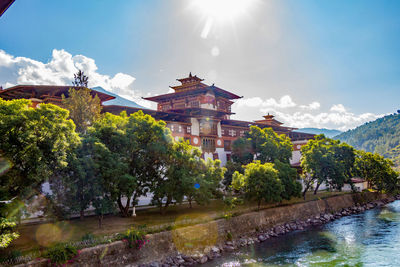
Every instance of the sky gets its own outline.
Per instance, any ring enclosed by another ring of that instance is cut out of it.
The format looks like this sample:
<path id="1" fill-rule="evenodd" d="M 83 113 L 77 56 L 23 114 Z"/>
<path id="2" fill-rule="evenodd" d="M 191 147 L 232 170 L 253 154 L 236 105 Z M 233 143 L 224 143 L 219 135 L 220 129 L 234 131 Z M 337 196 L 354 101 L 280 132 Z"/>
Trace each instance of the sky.
<path id="1" fill-rule="evenodd" d="M 99 86 L 151 108 L 155 108 L 155 104 L 144 101 L 141 97 L 167 93 L 170 86 L 178 84 L 176 79 L 186 77 L 189 72 L 205 79 L 205 83 L 215 85 L 242 96 L 233 106 L 234 119 L 254 121 L 267 113 L 273 114 L 288 127 L 313 127 L 346 130 L 400 109 L 400 0 L 354 0 L 350 1 L 284 0 L 135 0 L 89 0 L 83 1 L 17 0 L 0 18 L 0 84 L 5 88 L 18 84 L 70 84 L 77 69 L 82 69 L 89 77 L 89 87 Z"/>

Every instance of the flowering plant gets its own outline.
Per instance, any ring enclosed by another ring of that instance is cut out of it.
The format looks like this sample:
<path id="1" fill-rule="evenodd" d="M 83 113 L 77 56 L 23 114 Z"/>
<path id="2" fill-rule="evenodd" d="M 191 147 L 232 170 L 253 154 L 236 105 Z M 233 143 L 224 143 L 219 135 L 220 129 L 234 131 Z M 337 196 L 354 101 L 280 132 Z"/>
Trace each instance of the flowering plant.
<path id="1" fill-rule="evenodd" d="M 146 240 L 145 236 L 145 232 L 139 229 L 136 229 L 132 227 L 133 228 L 128 229 L 123 235 L 123 239 L 127 241 L 125 242 L 128 242 L 130 248 L 134 248 L 141 249 L 145 244 L 149 242 L 149 240 Z"/>

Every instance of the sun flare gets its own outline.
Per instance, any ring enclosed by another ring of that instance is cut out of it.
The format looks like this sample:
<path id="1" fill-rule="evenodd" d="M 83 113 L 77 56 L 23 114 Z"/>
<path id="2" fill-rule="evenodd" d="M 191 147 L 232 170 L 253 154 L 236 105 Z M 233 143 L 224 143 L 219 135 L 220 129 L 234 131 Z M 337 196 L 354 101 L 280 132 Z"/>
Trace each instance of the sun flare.
<path id="1" fill-rule="evenodd" d="M 212 17 L 213 19 L 220 20 L 234 19 L 242 15 L 254 4 L 255 0 L 193 0 L 193 6 L 199 10 L 202 14 L 208 17 Z"/>

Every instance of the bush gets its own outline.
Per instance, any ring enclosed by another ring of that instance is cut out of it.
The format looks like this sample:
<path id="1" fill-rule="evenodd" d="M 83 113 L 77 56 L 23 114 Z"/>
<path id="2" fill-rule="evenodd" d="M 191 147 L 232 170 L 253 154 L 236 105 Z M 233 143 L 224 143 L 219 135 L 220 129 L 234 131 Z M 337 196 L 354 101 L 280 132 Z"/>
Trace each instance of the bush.
<path id="1" fill-rule="evenodd" d="M 87 233 L 83 235 L 81 239 L 82 241 L 91 240 L 95 240 L 95 236 L 91 233 Z"/>
<path id="2" fill-rule="evenodd" d="M 141 229 L 136 229 L 132 227 L 133 228 L 128 229 L 122 236 L 123 239 L 127 240 L 128 243 L 130 248 L 134 248 L 141 249 L 148 241 L 149 240 L 145 240 L 145 236 L 146 232 Z"/>
<path id="3" fill-rule="evenodd" d="M 4 264 L 14 265 L 17 261 L 18 258 L 22 256 L 22 254 L 20 250 L 12 250 L 7 252 L 3 251 L 0 250 L 1 254 L 0 255 L 0 263 L 6 263 Z"/>
<path id="4" fill-rule="evenodd" d="M 76 257 L 78 253 L 77 249 L 71 245 L 59 243 L 55 245 L 48 249 L 44 256 L 47 258 L 49 258 L 52 264 L 56 264 L 56 265 L 60 264 L 64 264 Z"/>

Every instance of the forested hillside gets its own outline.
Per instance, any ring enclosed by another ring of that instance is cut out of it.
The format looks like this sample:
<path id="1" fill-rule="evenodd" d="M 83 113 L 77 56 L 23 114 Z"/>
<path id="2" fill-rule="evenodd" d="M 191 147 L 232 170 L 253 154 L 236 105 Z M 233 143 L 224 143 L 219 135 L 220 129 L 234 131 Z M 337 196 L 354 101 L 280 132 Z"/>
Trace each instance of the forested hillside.
<path id="1" fill-rule="evenodd" d="M 378 153 L 386 157 L 393 159 L 397 166 L 400 166 L 400 113 L 385 116 L 374 121 L 366 123 L 352 130 L 343 133 L 335 137 L 335 138 L 345 142 L 355 147 L 355 148 L 365 150 L 365 151 Z"/>
<path id="2" fill-rule="evenodd" d="M 301 128 L 295 131 L 308 133 L 312 134 L 316 134 L 317 135 L 319 134 L 323 134 L 327 137 L 332 138 L 342 133 L 341 131 L 333 129 L 317 128 Z"/>

